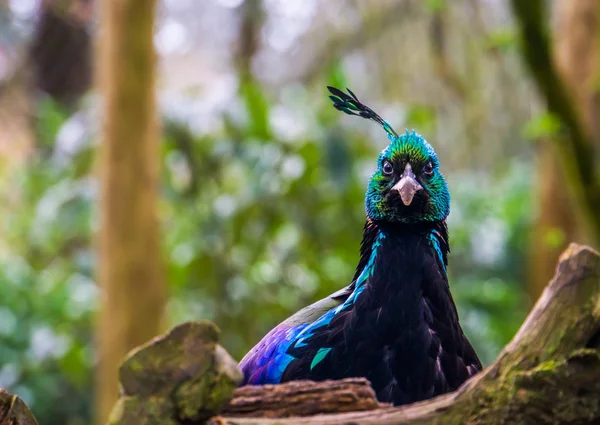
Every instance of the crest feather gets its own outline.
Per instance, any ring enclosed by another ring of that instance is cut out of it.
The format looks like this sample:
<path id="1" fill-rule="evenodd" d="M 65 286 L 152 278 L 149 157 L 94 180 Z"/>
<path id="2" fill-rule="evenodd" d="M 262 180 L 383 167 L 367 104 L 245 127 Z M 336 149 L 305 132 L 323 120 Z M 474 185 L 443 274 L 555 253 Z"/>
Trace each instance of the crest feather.
<path id="1" fill-rule="evenodd" d="M 328 97 L 333 101 L 333 106 L 337 109 L 347 114 L 357 116 L 374 121 L 381 125 L 390 138 L 394 139 L 398 138 L 398 135 L 390 125 L 369 107 L 360 102 L 356 95 L 351 90 L 347 88 L 349 95 L 336 88 L 331 86 L 326 86 L 332 95 Z"/>

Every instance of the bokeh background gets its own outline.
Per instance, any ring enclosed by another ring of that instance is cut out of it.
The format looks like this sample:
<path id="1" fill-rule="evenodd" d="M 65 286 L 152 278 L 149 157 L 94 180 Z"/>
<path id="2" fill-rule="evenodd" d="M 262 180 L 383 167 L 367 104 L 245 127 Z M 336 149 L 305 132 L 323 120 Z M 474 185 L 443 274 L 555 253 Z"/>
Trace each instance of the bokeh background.
<path id="1" fill-rule="evenodd" d="M 299 308 L 348 284 L 354 272 L 365 217 L 363 202 L 366 183 L 388 138 L 375 124 L 346 116 L 332 109 L 325 86 L 349 87 L 399 131 L 415 129 L 435 146 L 451 190 L 449 275 L 463 326 L 484 363 L 488 365 L 511 338 L 550 277 L 559 252 L 570 240 L 586 241 L 573 204 L 556 181 L 556 158 L 549 142 L 556 130 L 556 121 L 547 114 L 519 50 L 516 22 L 508 0 L 332 0 L 163 0 L 159 1 L 153 42 L 159 56 L 157 88 L 160 121 L 162 125 L 159 213 L 166 272 L 168 325 L 201 318 L 213 320 L 222 330 L 222 344 L 237 360 L 275 324 Z M 0 0 L 0 385 L 26 400 L 41 424 L 89 424 L 94 412 L 95 320 L 102 292 L 96 281 L 97 257 L 94 240 L 98 227 L 98 180 L 95 163 L 100 121 L 97 93 L 94 89 L 94 47 L 103 34 L 98 29 L 97 4 L 92 0 Z M 569 27 L 553 32 L 558 40 L 569 39 Z M 555 14 L 539 17 L 556 28 Z"/>

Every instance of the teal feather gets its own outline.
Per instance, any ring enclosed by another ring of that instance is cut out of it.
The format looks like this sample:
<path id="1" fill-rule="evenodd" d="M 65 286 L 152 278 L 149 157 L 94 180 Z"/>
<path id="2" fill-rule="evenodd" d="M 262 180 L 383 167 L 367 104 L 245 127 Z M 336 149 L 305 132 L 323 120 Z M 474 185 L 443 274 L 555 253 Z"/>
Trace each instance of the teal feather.
<path id="1" fill-rule="evenodd" d="M 325 357 L 331 350 L 331 348 L 322 348 L 320 349 L 319 349 L 312 361 L 310 366 L 310 370 L 312 370 L 318 363 L 322 361 Z"/>

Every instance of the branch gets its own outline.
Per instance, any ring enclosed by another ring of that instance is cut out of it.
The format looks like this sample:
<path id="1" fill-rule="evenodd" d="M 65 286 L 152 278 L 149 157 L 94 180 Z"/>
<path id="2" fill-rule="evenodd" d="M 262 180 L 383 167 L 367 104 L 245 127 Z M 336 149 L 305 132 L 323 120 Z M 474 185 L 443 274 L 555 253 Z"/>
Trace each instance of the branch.
<path id="1" fill-rule="evenodd" d="M 600 182 L 596 172 L 593 144 L 564 82 L 561 78 L 551 54 L 549 35 L 543 20 L 546 15 L 545 4 L 544 0 L 512 0 L 512 6 L 516 17 L 519 22 L 522 40 L 521 44 L 524 58 L 542 95 L 546 100 L 548 111 L 562 121 L 563 126 L 568 134 L 567 137 L 556 138 L 556 145 L 561 153 L 561 157 L 568 174 L 575 176 L 575 182 L 576 195 L 589 223 L 592 227 L 596 242 L 600 244 L 600 220 L 597 213 L 600 209 Z"/>
<path id="2" fill-rule="evenodd" d="M 225 409 L 223 414 L 229 417 L 271 417 L 310 416 L 315 414 L 373 410 L 386 405 L 378 402 L 368 380 L 361 378 L 350 378 L 342 380 L 317 382 L 307 381 L 295 381 L 280 385 L 246 386 L 239 388 L 234 392 L 233 399 Z"/>

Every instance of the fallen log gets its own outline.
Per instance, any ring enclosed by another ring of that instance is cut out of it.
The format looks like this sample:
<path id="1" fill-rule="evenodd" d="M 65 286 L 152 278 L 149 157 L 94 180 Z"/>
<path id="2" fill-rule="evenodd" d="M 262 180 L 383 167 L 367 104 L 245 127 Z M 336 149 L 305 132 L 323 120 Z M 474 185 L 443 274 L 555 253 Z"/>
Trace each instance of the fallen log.
<path id="1" fill-rule="evenodd" d="M 226 352 L 216 344 L 217 330 L 201 332 L 198 324 L 188 324 L 178 327 L 178 337 L 162 337 L 170 342 L 150 356 L 144 354 L 144 350 L 153 350 L 153 342 L 134 353 L 138 361 L 125 360 L 124 367 L 135 373 L 139 386 L 127 384 L 127 374 L 120 375 L 124 386 L 123 398 L 116 406 L 111 423 L 152 424 L 202 424 L 210 415 L 223 414 L 208 420 L 212 425 L 340 425 L 355 424 L 359 425 L 494 424 L 600 424 L 600 255 L 589 247 L 572 244 L 561 256 L 556 274 L 519 331 L 493 364 L 472 378 L 456 391 L 430 400 L 401 407 L 379 406 L 366 392 L 364 382 L 354 379 L 325 383 L 298 382 L 275 386 L 247 387 L 234 390 L 234 383 L 240 376 L 237 366 L 226 359 Z M 189 347 L 204 347 L 202 362 L 190 354 Z M 344 399 L 335 407 L 336 392 Z M 224 385 L 214 383 L 213 376 L 219 376 Z M 190 385 L 191 382 L 213 382 L 208 385 Z M 150 358 L 154 367 L 144 366 Z M 161 356 L 171 360 L 165 363 Z M 182 393 L 179 389 L 183 387 L 188 389 Z M 232 395 L 234 399 L 225 407 Z M 185 334 L 195 330 L 193 335 Z"/>
<path id="2" fill-rule="evenodd" d="M 377 401 L 375 393 L 371 387 L 369 381 L 363 378 L 349 378 L 343 380 L 318 382 L 306 381 L 295 381 L 280 385 L 246 386 L 236 389 L 231 402 L 225 407 L 223 414 L 229 417 L 258 417 L 277 418 L 295 416 L 307 416 L 325 413 L 373 410 L 389 405 Z"/>

